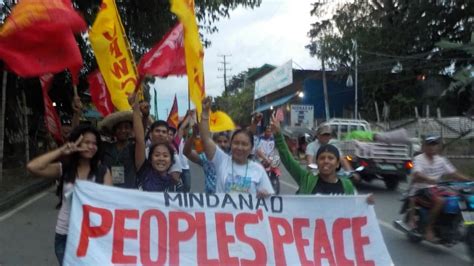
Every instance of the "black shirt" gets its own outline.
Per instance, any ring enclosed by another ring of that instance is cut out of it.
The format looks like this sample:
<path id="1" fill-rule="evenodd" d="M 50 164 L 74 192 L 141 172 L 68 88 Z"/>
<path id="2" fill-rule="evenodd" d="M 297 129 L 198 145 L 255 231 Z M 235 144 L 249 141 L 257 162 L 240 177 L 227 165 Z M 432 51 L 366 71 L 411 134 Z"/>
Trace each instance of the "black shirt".
<path id="1" fill-rule="evenodd" d="M 325 181 L 321 178 L 319 178 L 316 185 L 313 190 L 311 194 L 341 194 L 341 195 L 345 194 L 342 182 L 338 179 L 339 180 L 335 183 L 330 183 Z"/>
<path id="2" fill-rule="evenodd" d="M 104 146 L 104 152 L 102 162 L 110 168 L 113 175 L 112 167 L 119 166 L 124 167 L 124 182 L 116 182 L 114 175 L 112 177 L 114 181 L 114 186 L 126 188 L 136 188 L 136 182 L 135 175 L 136 177 L 135 160 L 135 144 L 131 142 L 122 149 L 118 150 L 115 143 L 106 143 Z"/>

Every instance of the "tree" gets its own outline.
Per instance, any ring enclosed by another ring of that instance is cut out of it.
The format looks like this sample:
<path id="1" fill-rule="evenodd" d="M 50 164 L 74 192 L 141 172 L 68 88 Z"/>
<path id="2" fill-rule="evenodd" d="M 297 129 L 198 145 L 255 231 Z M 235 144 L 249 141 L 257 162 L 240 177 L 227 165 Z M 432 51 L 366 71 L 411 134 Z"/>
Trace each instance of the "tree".
<path id="1" fill-rule="evenodd" d="M 468 53 L 461 51 L 450 51 L 438 49 L 434 44 L 442 39 L 458 42 L 467 42 L 474 27 L 472 17 L 474 10 L 474 2 L 468 0 L 424 1 L 378 0 L 358 0 L 339 5 L 331 17 L 319 20 L 312 24 L 308 34 L 312 40 L 307 47 L 312 55 L 321 58 L 324 53 L 330 67 L 336 70 L 341 76 L 345 76 L 354 69 L 353 41 L 357 42 L 358 50 L 359 86 L 362 90 L 366 117 L 373 118 L 373 101 L 383 102 L 387 100 L 394 110 L 400 110 L 400 117 L 412 113 L 413 105 L 407 107 L 406 102 L 412 102 L 416 105 L 422 105 L 423 81 L 427 77 L 438 75 L 446 75 L 446 69 L 453 63 L 457 66 L 468 65 L 472 58 Z M 312 15 L 318 17 L 328 11 L 329 4 L 319 1 L 313 4 Z M 399 63 L 404 67 L 401 73 L 392 73 L 393 66 Z"/>
<path id="2" fill-rule="evenodd" d="M 248 71 L 244 71 L 233 77 L 229 83 L 228 90 L 223 92 L 222 96 L 216 97 L 215 102 L 216 108 L 225 112 L 231 117 L 237 125 L 244 126 L 249 125 L 251 118 L 251 110 L 253 110 L 254 83 L 246 82 L 246 78 Z"/>

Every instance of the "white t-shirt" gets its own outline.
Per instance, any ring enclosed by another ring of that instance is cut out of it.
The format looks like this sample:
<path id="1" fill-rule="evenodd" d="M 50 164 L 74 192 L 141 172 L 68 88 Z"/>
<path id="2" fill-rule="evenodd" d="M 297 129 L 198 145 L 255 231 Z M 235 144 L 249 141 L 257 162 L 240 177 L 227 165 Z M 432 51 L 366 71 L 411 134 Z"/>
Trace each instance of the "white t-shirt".
<path id="1" fill-rule="evenodd" d="M 256 194 L 256 192 L 265 190 L 267 193 L 274 194 L 274 191 L 270 181 L 263 167 L 259 164 L 249 159 L 246 164 L 240 165 L 232 161 L 232 157 L 217 147 L 213 158 L 211 162 L 215 165 L 216 171 L 216 193 L 228 193 L 232 192 L 243 193 L 249 193 Z"/>
<path id="2" fill-rule="evenodd" d="M 180 162 L 183 170 L 184 169 L 189 170 L 190 166 L 189 167 L 188 159 L 183 153 L 185 142 L 186 141 L 182 138 L 181 138 L 179 146 L 179 151 L 178 155 L 180 159 Z"/>
<path id="3" fill-rule="evenodd" d="M 273 137 L 266 139 L 262 137 L 260 137 L 258 143 L 257 151 L 259 149 L 263 151 L 263 152 L 267 157 L 273 155 L 273 154 L 275 150 L 275 142 Z"/>
<path id="4" fill-rule="evenodd" d="M 181 173 L 183 168 L 181 164 L 179 156 L 178 156 L 175 151 L 174 156 L 174 163 L 170 168 L 168 171 L 168 173 L 176 172 L 180 172 Z M 149 151 L 149 147 L 146 147 L 145 151 L 145 155 L 146 159 L 148 159 Z"/>
<path id="5" fill-rule="evenodd" d="M 428 158 L 423 152 L 422 154 L 418 155 L 414 158 L 414 162 L 413 173 L 418 172 L 426 176 L 432 180 L 435 181 L 439 180 L 443 175 L 455 173 L 456 169 L 448 160 L 441 156 L 437 155 L 433 156 L 433 160 L 431 162 Z M 430 184 L 419 182 L 415 182 L 417 183 L 413 183 L 412 188 L 416 190 L 431 187 L 435 185 Z"/>
<path id="6" fill-rule="evenodd" d="M 70 193 L 73 189 L 74 187 L 74 183 L 69 182 L 65 182 L 63 186 L 62 197 L 62 203 L 58 216 L 56 225 L 55 232 L 61 235 L 67 235 L 68 233 L 69 221 L 71 209 L 71 202 L 72 196 L 66 197 L 66 195 Z M 92 181 L 90 182 L 95 182 L 95 176 L 94 176 L 90 179 L 85 178 L 80 180 Z M 62 167 L 62 163 L 60 163 L 60 176 L 62 176 L 63 171 Z M 75 178 L 78 179 L 79 181 L 79 178 Z"/>

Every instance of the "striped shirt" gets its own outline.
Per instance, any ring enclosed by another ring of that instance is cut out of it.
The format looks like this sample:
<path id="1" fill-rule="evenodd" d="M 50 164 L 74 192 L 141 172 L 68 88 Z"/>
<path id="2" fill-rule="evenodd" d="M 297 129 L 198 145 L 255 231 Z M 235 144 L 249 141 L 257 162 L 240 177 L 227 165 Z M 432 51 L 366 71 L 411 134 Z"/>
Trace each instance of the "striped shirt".
<path id="1" fill-rule="evenodd" d="M 445 158 L 435 154 L 431 161 L 424 153 L 419 155 L 414 158 L 414 164 L 413 173 L 417 172 L 426 176 L 432 180 L 435 181 L 439 180 L 443 175 L 451 174 L 456 172 L 456 168 Z M 426 188 L 434 185 L 421 182 L 413 183 L 413 188 L 417 189 Z"/>

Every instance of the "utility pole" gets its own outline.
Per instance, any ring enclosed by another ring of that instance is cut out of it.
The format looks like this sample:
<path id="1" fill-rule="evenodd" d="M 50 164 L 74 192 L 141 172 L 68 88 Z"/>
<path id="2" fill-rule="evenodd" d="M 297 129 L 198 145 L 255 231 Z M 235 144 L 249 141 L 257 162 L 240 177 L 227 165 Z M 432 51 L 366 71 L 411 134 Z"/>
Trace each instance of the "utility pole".
<path id="1" fill-rule="evenodd" d="M 217 69 L 220 71 L 223 71 L 223 77 L 217 77 L 219 78 L 223 78 L 224 80 L 224 88 L 226 92 L 227 90 L 227 71 L 233 70 L 231 68 L 227 68 L 227 66 L 229 63 L 226 59 L 226 58 L 232 56 L 230 55 L 217 55 L 222 58 L 223 58 L 223 61 L 219 62 L 222 66 L 222 67 Z"/>
<path id="2" fill-rule="evenodd" d="M 357 41 L 354 41 L 353 46 L 353 47 L 355 54 L 355 104 L 355 117 L 353 118 L 358 119 L 358 66 L 357 45 Z"/>
<path id="3" fill-rule="evenodd" d="M 325 55 L 323 50 L 321 59 L 322 63 L 322 73 L 323 87 L 324 97 L 325 109 L 325 113 L 326 121 L 329 121 L 330 114 L 329 113 L 329 104 L 328 97 L 327 84 L 325 68 Z"/>

